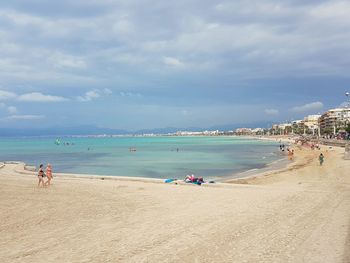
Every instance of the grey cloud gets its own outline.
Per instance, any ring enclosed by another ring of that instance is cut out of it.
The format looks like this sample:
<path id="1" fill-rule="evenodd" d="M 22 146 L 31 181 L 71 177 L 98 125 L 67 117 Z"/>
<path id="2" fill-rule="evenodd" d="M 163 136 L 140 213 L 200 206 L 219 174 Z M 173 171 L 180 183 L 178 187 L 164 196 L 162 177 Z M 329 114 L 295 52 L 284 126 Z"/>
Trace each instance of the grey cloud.
<path id="1" fill-rule="evenodd" d="M 319 97 L 309 99 L 320 92 L 310 85 L 295 88 L 291 82 L 296 78 L 342 78 L 345 85 L 349 77 L 350 59 L 350 35 L 346 33 L 350 27 L 350 4 L 345 1 L 279 1 L 269 0 L 237 1 L 181 0 L 177 1 L 145 0 L 114 1 L 110 0 L 44 1 L 23 1 L 16 0 L 0 2 L 0 78 L 3 89 L 19 94 L 30 93 L 34 90 L 43 94 L 57 94 L 74 102 L 78 99 L 88 101 L 97 98 L 94 93 L 104 97 L 103 88 L 108 88 L 116 94 L 113 99 L 142 101 L 146 104 L 175 105 L 183 103 L 173 111 L 182 112 L 186 105 L 190 104 L 197 108 L 201 105 L 240 103 L 245 99 L 257 97 L 253 91 L 259 89 L 269 92 L 259 94 L 263 100 L 275 100 L 271 96 L 272 92 L 287 88 L 300 91 L 302 97 L 307 92 L 300 89 L 306 87 L 317 91 L 301 102 L 323 100 Z M 94 104 L 102 103 L 109 98 L 100 98 Z M 268 104 L 259 110 L 264 115 L 264 109 L 271 109 Z M 286 94 L 278 93 L 278 100 L 283 99 Z M 284 107 L 289 108 L 299 103 L 293 102 Z M 81 107 L 91 104 L 75 103 Z M 272 104 L 280 109 L 284 105 Z M 322 81 L 322 89 L 328 88 Z M 133 94 L 123 96 L 121 92 Z M 196 116 L 194 112 L 185 116 Z M 29 86 L 19 88 L 20 84 Z M 145 95 L 139 97 L 134 94 Z"/>
<path id="2" fill-rule="evenodd" d="M 0 101 L 9 100 L 15 98 L 17 95 L 15 93 L 3 90 L 0 90 Z"/>
<path id="3" fill-rule="evenodd" d="M 30 1 L 22 0 L 13 0 L 11 1 L 3 1 L 0 5 L 4 8 L 14 9 L 40 16 L 59 17 L 92 17 L 100 15 L 108 11 L 109 6 L 108 3 L 112 1 L 93 1 L 89 0 L 83 1 L 75 1 L 63 0 L 59 1 L 41 0 L 34 0 Z"/>
<path id="4" fill-rule="evenodd" d="M 193 67 L 187 67 L 188 71 L 201 70 L 222 70 L 246 77 L 252 72 L 271 77 L 277 71 L 287 75 L 298 73 L 309 74 L 319 74 L 344 75 L 349 59 L 339 54 L 350 54 L 347 44 L 350 40 L 342 28 L 350 24 L 346 14 L 347 3 L 335 1 L 314 1 L 312 5 L 297 4 L 293 1 L 280 3 L 275 1 L 253 1 L 248 4 L 244 1 L 221 3 L 214 5 L 210 1 L 202 3 L 195 9 L 199 1 L 180 1 L 176 3 L 166 3 L 162 1 L 154 1 L 147 9 L 134 1 L 116 4 L 111 1 L 88 1 L 83 7 L 98 5 L 107 12 L 98 12 L 92 17 L 77 16 L 67 17 L 57 12 L 57 16 L 40 16 L 29 9 L 22 8 L 1 12 L 12 28 L 2 26 L 9 41 L 8 49 L 12 48 L 14 53 L 23 51 L 21 60 L 15 54 L 8 59 L 20 60 L 14 65 L 29 65 L 33 60 L 50 57 L 53 66 L 62 65 L 52 71 L 58 73 L 65 67 L 84 69 L 78 74 L 89 75 L 93 70 L 97 79 L 103 78 L 101 71 L 109 67 L 118 68 L 126 63 L 142 64 L 140 66 L 151 65 L 162 70 L 162 63 L 156 62 L 165 57 L 180 57 Z M 58 9 L 68 9 L 72 6 L 64 1 Z M 115 56 L 110 57 L 107 50 L 116 50 Z M 56 49 L 61 49 L 64 47 L 58 58 Z M 25 45 L 19 40 L 19 36 L 24 37 Z M 80 6 L 78 1 L 75 5 Z M 225 17 L 234 18 L 229 20 Z"/>

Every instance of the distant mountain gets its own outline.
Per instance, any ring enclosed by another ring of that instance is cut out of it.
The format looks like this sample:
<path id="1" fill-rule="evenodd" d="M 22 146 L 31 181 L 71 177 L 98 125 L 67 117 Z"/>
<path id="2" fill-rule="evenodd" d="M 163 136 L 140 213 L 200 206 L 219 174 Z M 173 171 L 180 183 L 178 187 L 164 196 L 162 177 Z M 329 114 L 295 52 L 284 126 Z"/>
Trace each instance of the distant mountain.
<path id="1" fill-rule="evenodd" d="M 58 136 L 81 135 L 87 135 L 110 134 L 117 134 L 115 135 L 127 134 L 127 131 L 123 130 L 104 128 L 100 128 L 95 126 L 85 125 L 87 126 L 64 127 L 37 128 L 28 129 L 30 128 L 23 129 L 9 128 L 0 128 L 0 137 L 8 137 L 29 136 Z"/>
<path id="2" fill-rule="evenodd" d="M 192 131 L 194 132 L 208 130 L 216 130 L 225 131 L 234 130 L 240 127 L 250 128 L 261 127 L 263 128 L 268 126 L 272 122 L 253 122 L 255 123 L 219 125 L 208 127 L 188 127 L 184 128 L 170 127 L 150 129 L 143 129 L 135 131 L 122 130 L 120 129 L 102 128 L 91 125 L 86 125 L 70 127 L 63 127 L 59 126 L 47 128 L 28 128 L 24 129 L 12 128 L 0 128 L 0 137 L 9 137 L 32 136 L 67 136 L 71 135 L 75 136 L 80 135 L 99 135 L 103 134 L 110 135 L 143 134 L 163 134 L 174 133 L 178 131 Z"/>

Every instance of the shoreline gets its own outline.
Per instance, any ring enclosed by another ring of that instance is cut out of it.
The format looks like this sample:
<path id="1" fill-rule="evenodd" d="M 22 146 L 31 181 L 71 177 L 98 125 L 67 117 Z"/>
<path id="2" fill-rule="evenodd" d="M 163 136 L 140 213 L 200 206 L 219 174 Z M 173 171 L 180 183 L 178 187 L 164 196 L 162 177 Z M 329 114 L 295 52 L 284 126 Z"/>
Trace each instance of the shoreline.
<path id="1" fill-rule="evenodd" d="M 264 177 L 279 173 L 284 172 L 298 168 L 304 167 L 309 162 L 304 158 L 298 161 L 294 158 L 293 160 L 288 160 L 287 156 L 267 164 L 263 167 L 250 169 L 242 172 L 236 173 L 226 177 L 215 177 L 215 184 L 249 184 L 253 179 L 253 181 L 260 177 Z M 137 182 L 160 183 L 164 183 L 166 179 L 158 178 L 142 177 L 122 176 L 104 175 L 90 174 L 68 173 L 54 173 L 54 177 L 64 178 L 83 179 L 106 180 L 124 181 Z M 21 161 L 3 161 L 3 166 L 0 165 L 0 169 L 7 164 L 15 164 L 23 166 L 23 171 L 16 170 L 17 174 L 30 175 L 36 175 L 36 171 L 34 166 L 28 165 Z M 174 182 L 183 184 L 188 185 L 181 179 L 177 179 Z M 201 186 L 214 185 L 206 183 Z M 296 154 L 298 151 L 296 149 Z"/>
<path id="2" fill-rule="evenodd" d="M 253 168 L 243 171 L 231 174 L 227 176 L 217 176 L 213 175 L 212 177 L 215 183 L 244 184 L 250 184 L 250 182 L 255 180 L 260 177 L 264 177 L 283 172 L 295 169 L 297 167 L 304 167 L 309 162 L 305 158 L 297 161 L 297 159 L 289 160 L 287 155 L 269 163 L 266 163 L 263 167 Z M 53 174 L 61 177 L 80 178 L 90 179 L 109 180 L 131 181 L 142 182 L 164 183 L 165 180 L 171 178 L 161 178 L 145 177 L 123 176 L 109 175 L 89 174 L 71 173 L 55 173 Z M 295 150 L 295 155 L 302 149 L 308 149 L 302 145 L 299 149 L 290 136 L 277 135 L 275 136 L 234 136 L 243 139 L 269 141 L 287 144 L 287 146 Z M 21 161 L 3 161 L 3 163 L 23 163 L 25 171 L 21 173 L 35 173 L 35 167 L 27 164 Z M 321 149 L 325 150 L 330 147 L 342 149 L 343 147 L 323 145 Z M 183 182 L 183 178 L 176 178 L 176 182 Z M 30 167 L 27 170 L 26 167 Z"/>
<path id="3" fill-rule="evenodd" d="M 262 160 L 258 160 L 258 156 L 255 158 L 258 163 L 254 164 L 246 164 L 244 168 L 240 167 L 239 169 L 233 165 L 231 165 L 230 169 L 226 169 L 221 175 L 219 170 L 217 173 L 219 174 L 211 173 L 202 173 L 197 171 L 197 173 L 192 171 L 197 177 L 202 177 L 208 181 L 212 181 L 213 180 L 222 182 L 232 178 L 232 174 L 233 175 L 239 174 L 248 170 L 255 169 L 265 169 L 273 170 L 277 168 L 272 164 L 285 158 L 284 156 L 278 156 L 277 154 L 273 154 L 276 156 L 266 156 L 266 158 L 276 159 L 268 161 Z M 93 173 L 94 176 L 109 177 L 109 176 L 137 178 L 143 178 L 166 179 L 176 178 L 180 180 L 185 178 L 186 174 L 178 173 L 174 173 L 174 175 L 170 175 L 172 172 L 159 174 L 159 177 L 148 177 L 148 174 L 143 174 L 135 175 L 127 173 L 119 173 L 120 175 L 113 174 L 113 171 L 108 171 L 104 174 L 103 172 L 95 170 Z M 75 170 L 72 165 L 71 169 L 64 169 L 64 171 L 58 171 L 55 169 L 53 170 L 59 174 L 78 174 L 81 176 L 91 176 L 91 171 L 84 169 L 75 169 L 76 171 L 72 172 L 71 170 Z M 217 136 L 220 137 L 238 139 L 256 140 L 256 138 L 244 138 L 240 136 L 229 136 Z M 33 164 L 33 160 L 28 162 L 21 160 L 17 160 L 20 162 L 25 162 L 26 166 L 34 166 L 37 164 Z M 210 138 L 214 136 L 180 136 L 183 137 L 197 137 L 199 138 L 206 137 Z M 191 175 L 191 170 L 187 168 L 187 173 Z M 271 154 L 267 151 L 260 154 Z M 164 175 L 169 177 L 162 178 Z M 46 161 L 51 163 L 54 161 Z M 273 140 L 268 140 L 273 142 Z M 78 172 L 80 170 L 83 172 Z M 276 151 L 277 153 L 277 146 Z"/>
<path id="4" fill-rule="evenodd" d="M 244 171 L 232 174 L 228 176 L 223 177 L 217 176 L 212 176 L 213 180 L 208 181 L 215 181 L 215 183 L 231 183 L 232 180 L 246 179 L 252 177 L 261 175 L 261 174 L 277 172 L 287 168 L 293 161 L 288 160 L 286 156 L 282 158 L 266 164 L 262 167 L 258 168 L 254 168 Z M 171 178 L 162 178 L 127 176 L 105 175 L 92 174 L 70 173 L 59 173 L 54 172 L 54 176 L 73 178 L 95 179 L 104 180 L 136 181 L 138 181 L 164 183 L 165 180 Z M 22 161 L 0 161 L 0 169 L 2 168 L 7 164 L 17 164 L 23 166 L 23 171 L 15 171 L 20 174 L 29 175 L 36 175 L 36 170 L 35 166 L 29 165 Z M 183 178 L 176 178 L 177 182 L 183 181 Z"/>
<path id="5" fill-rule="evenodd" d="M 209 181 L 213 180 L 217 183 L 231 183 L 232 180 L 245 179 L 261 175 L 261 174 L 277 172 L 288 168 L 288 167 L 292 161 L 288 160 L 288 156 L 280 156 L 280 158 L 269 163 L 264 164 L 263 167 L 253 168 L 246 170 L 238 172 L 225 176 L 220 176 L 212 175 Z M 105 180 L 103 179 L 116 180 L 143 181 L 164 182 L 164 180 L 171 178 L 161 178 L 129 176 L 106 175 L 100 174 L 77 173 L 63 172 L 65 173 L 59 172 L 54 174 L 61 177 L 89 178 L 94 179 L 98 179 Z M 1 161 L 4 163 L 20 163 L 24 165 L 24 172 L 35 173 L 35 166 L 26 163 L 22 161 Z M 275 142 L 281 139 L 277 138 L 246 136 L 233 136 L 239 138 L 253 140 L 263 140 Z M 292 140 L 283 140 L 282 138 L 282 142 L 290 144 Z M 179 181 L 183 181 L 184 178 L 176 179 Z"/>

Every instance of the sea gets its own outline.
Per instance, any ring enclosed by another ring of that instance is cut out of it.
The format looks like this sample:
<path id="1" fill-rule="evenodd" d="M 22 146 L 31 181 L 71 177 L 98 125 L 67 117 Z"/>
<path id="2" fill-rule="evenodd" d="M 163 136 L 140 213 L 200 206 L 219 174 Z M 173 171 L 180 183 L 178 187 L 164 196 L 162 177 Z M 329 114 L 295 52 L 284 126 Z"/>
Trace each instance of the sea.
<path id="1" fill-rule="evenodd" d="M 174 178 L 181 179 L 190 174 L 207 179 L 224 179 L 248 170 L 263 168 L 286 158 L 280 154 L 278 142 L 259 140 L 230 136 L 200 136 L 196 137 L 192 136 L 187 137 L 173 136 L 153 136 L 148 137 L 136 136 L 129 137 L 95 137 L 33 138 L 0 138 L 0 161 L 21 161 L 36 167 L 40 164 L 52 163 L 53 172 L 136 177 L 159 178 Z"/>

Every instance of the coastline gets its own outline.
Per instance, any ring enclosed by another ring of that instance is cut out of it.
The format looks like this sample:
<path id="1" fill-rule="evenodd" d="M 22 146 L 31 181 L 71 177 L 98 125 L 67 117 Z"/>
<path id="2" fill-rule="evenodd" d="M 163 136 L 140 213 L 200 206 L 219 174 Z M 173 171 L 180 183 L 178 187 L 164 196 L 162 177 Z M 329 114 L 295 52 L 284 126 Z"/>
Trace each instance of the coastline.
<path id="1" fill-rule="evenodd" d="M 283 171 L 283 170 L 288 169 L 289 166 L 293 164 L 294 160 L 289 160 L 286 156 L 282 158 L 267 164 L 263 167 L 250 169 L 248 170 L 236 173 L 224 178 L 221 178 L 220 182 L 226 182 L 231 183 L 232 181 L 239 180 L 244 180 L 252 177 L 263 176 L 266 174 Z"/>
<path id="2" fill-rule="evenodd" d="M 231 183 L 232 180 L 246 179 L 252 177 L 261 176 L 267 173 L 271 173 L 281 171 L 288 168 L 293 162 L 287 159 L 287 157 L 282 157 L 282 158 L 266 164 L 262 167 L 258 168 L 254 168 L 244 171 L 233 174 L 229 176 L 221 177 L 213 175 L 211 178 L 215 178 L 215 183 Z M 159 183 L 164 183 L 165 179 L 159 178 L 145 177 L 125 176 L 103 175 L 92 174 L 70 173 L 53 173 L 57 176 L 64 178 L 64 177 L 71 178 L 78 178 L 91 179 L 104 180 L 137 181 Z M 29 165 L 21 161 L 2 161 L 0 164 L 0 169 L 7 164 L 16 164 L 22 167 L 23 165 L 23 170 L 16 170 L 17 174 L 32 175 L 36 175 L 36 170 L 35 166 Z M 175 178 L 179 182 L 183 181 L 184 178 Z"/>
<path id="3" fill-rule="evenodd" d="M 131 180 L 141 180 L 151 178 L 158 180 L 165 180 L 166 178 L 159 177 L 135 176 L 125 175 L 123 174 L 119 175 L 99 173 L 84 172 L 80 173 L 81 172 L 72 172 L 68 170 L 64 172 L 58 172 L 57 174 L 61 176 L 87 177 L 92 176 L 98 176 L 96 177 L 101 178 L 118 179 L 114 177 L 117 177 L 124 180 L 129 178 Z M 277 159 L 269 163 L 261 164 L 251 165 L 251 168 L 247 167 L 245 168 L 250 170 L 249 171 L 253 170 L 257 170 L 257 172 L 274 170 L 279 169 L 287 165 L 288 161 L 284 160 L 288 157 L 280 155 L 282 156 L 276 156 Z M 198 175 L 203 176 L 205 180 L 209 181 L 224 182 L 230 179 L 235 178 L 239 175 L 244 174 L 241 176 L 246 176 L 247 169 L 242 171 L 231 173 L 233 174 L 222 175 L 218 175 L 214 173 L 209 175 Z M 235 138 L 239 138 L 251 140 L 264 140 L 264 138 L 249 137 L 237 136 L 233 136 Z M 25 163 L 25 167 L 31 167 L 27 170 L 32 171 L 35 171 L 35 166 Z M 183 180 L 186 174 L 183 174 L 183 177 L 170 177 L 170 174 L 168 178 L 176 178 L 179 180 Z M 274 139 L 268 139 L 269 141 L 276 142 Z M 231 136 L 223 136 L 226 138 L 230 138 Z M 193 137 L 204 137 L 202 136 L 190 136 Z M 25 162 L 20 160 L 15 162 Z M 277 145 L 276 147 L 276 153 L 277 151 Z M 6 162 L 11 162 L 10 160 Z"/>
<path id="4" fill-rule="evenodd" d="M 303 167 L 310 163 L 310 158 L 304 155 L 296 157 L 296 156 L 290 161 L 286 155 L 278 159 L 259 168 L 253 168 L 242 172 L 234 173 L 229 176 L 221 177 L 213 175 L 215 179 L 215 183 L 224 184 L 226 183 L 231 184 L 248 184 L 255 183 L 259 178 L 271 176 L 275 174 L 286 172 Z M 165 179 L 159 178 L 143 177 L 123 176 L 88 174 L 72 173 L 55 173 L 55 175 L 64 178 L 79 178 L 86 179 L 105 180 L 128 181 L 140 182 L 157 183 L 164 183 Z M 290 138 L 290 136 L 278 136 L 234 136 L 237 137 L 252 140 L 259 140 L 285 143 L 289 147 L 295 151 L 295 155 L 298 155 L 303 152 L 302 149 L 307 149 L 304 147 L 296 147 L 294 140 Z M 34 166 L 28 165 L 21 161 L 4 161 L 0 163 L 0 170 L 6 163 L 23 165 L 23 171 L 15 171 L 20 174 L 29 174 L 33 175 L 36 174 Z M 323 151 L 333 147 L 332 146 L 325 145 L 321 147 Z M 184 183 L 182 178 L 177 178 L 176 183 Z M 341 149 L 341 147 L 334 146 L 336 148 Z M 207 183 L 202 185 L 208 185 Z"/>
<path id="5" fill-rule="evenodd" d="M 17 155 L 15 151 L 7 152 L 1 155 L 3 160 L 10 160 L 18 158 L 18 161 L 24 162 L 28 165 L 37 165 L 38 160 L 42 163 L 50 163 L 54 164 L 54 171 L 60 173 L 88 175 L 93 174 L 103 176 L 121 176 L 163 178 L 161 179 L 172 178 L 182 179 L 188 174 L 192 174 L 211 180 L 224 180 L 233 173 L 236 173 L 250 169 L 257 168 L 270 167 L 270 163 L 277 159 L 283 158 L 283 156 L 278 156 L 274 143 L 264 143 L 254 142 L 256 138 L 249 138 L 247 141 L 247 147 L 244 146 L 246 140 L 241 141 L 238 136 L 219 136 L 218 138 L 211 136 L 190 136 L 200 138 L 199 143 L 187 136 L 191 142 L 189 147 L 188 141 L 176 140 L 165 141 L 164 146 L 160 150 L 165 152 L 159 160 L 144 141 L 130 142 L 129 141 L 123 142 L 113 141 L 117 149 L 103 146 L 107 142 L 101 141 L 72 141 L 73 147 L 58 147 L 51 141 L 28 142 L 25 151 Z M 36 145 L 46 144 L 48 148 L 46 155 L 37 154 Z M 137 153 L 131 155 L 127 147 L 135 143 L 139 147 Z M 203 150 L 199 149 L 199 155 L 197 152 L 196 147 L 202 143 L 209 146 Z M 174 148 L 179 147 L 183 153 L 173 155 Z M 131 161 L 138 157 L 141 164 L 134 165 Z M 14 149 L 21 149 L 21 142 L 17 145 L 15 140 Z M 246 150 L 243 156 L 235 147 Z M 223 147 L 226 143 L 233 146 L 228 150 Z M 261 144 L 267 148 L 261 147 L 255 148 L 254 144 Z M 11 141 L 4 144 L 5 148 L 11 146 Z M 76 157 L 70 158 L 71 154 L 76 154 Z M 208 158 L 208 162 L 202 161 Z M 143 157 L 146 153 L 148 157 Z"/>
<path id="6" fill-rule="evenodd" d="M 295 161 L 294 157 L 291 161 L 286 154 L 278 159 L 270 163 L 265 164 L 262 168 L 255 168 L 240 172 L 231 174 L 230 176 L 221 179 L 218 181 L 229 183 L 235 182 L 239 182 L 243 183 L 248 179 L 260 176 L 264 176 L 271 173 L 281 172 L 289 168 Z M 285 144 L 292 149 L 295 150 L 294 140 L 288 137 L 284 136 L 247 136 L 235 136 L 237 137 L 252 140 L 258 140 L 276 142 Z"/>

